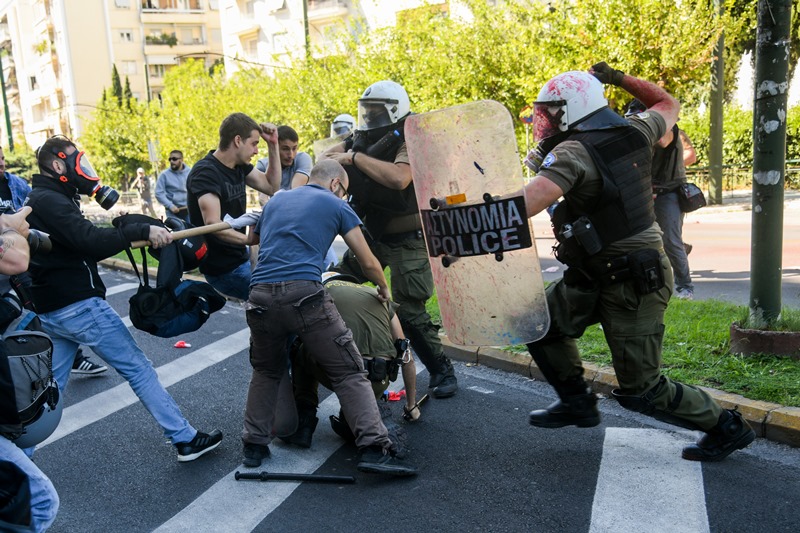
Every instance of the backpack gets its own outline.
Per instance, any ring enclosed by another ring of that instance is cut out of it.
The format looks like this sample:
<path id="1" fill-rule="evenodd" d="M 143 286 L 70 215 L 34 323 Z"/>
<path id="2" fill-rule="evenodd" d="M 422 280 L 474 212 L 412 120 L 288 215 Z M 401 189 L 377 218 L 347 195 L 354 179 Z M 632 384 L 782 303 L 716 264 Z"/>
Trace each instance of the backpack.
<path id="1" fill-rule="evenodd" d="M 176 241 L 165 247 L 157 250 L 151 249 L 150 253 L 160 259 L 155 287 L 150 286 L 145 249 L 141 249 L 143 273 L 140 277 L 137 264 L 129 247 L 126 252 L 139 281 L 140 285 L 135 295 L 130 298 L 130 320 L 136 328 L 162 338 L 168 338 L 197 330 L 206 322 L 210 314 L 222 308 L 226 300 L 209 283 L 181 279 L 184 271 L 194 269 L 205 256 L 205 243 L 199 244 L 195 237 Z M 165 227 L 160 221 L 141 215 L 124 215 L 113 220 L 115 226 L 131 222 L 144 222 Z M 187 249 L 191 251 L 187 256 L 197 258 L 187 266 L 184 259 L 187 255 Z"/>
<path id="2" fill-rule="evenodd" d="M 4 413 L 0 421 L 0 432 L 22 448 L 33 446 L 44 440 L 54 431 L 60 420 L 63 406 L 60 401 L 58 388 L 52 373 L 53 342 L 42 330 L 38 317 L 33 311 L 26 309 L 15 295 L 9 292 L 0 297 L 0 392 L 0 412 Z"/>

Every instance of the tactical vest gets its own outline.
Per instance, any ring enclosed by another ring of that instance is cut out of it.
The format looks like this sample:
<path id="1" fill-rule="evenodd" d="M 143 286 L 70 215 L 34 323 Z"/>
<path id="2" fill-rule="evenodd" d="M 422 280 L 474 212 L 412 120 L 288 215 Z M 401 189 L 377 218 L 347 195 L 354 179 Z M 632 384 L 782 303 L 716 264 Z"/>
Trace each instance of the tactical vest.
<path id="1" fill-rule="evenodd" d="M 389 221 L 396 217 L 418 213 L 418 207 L 413 182 L 403 190 L 390 189 L 375 181 L 357 168 L 358 157 L 355 164 L 345 166 L 349 180 L 348 192 L 352 195 L 351 205 L 364 222 L 372 238 L 378 240 L 383 233 Z M 404 142 L 404 121 L 392 125 L 386 133 L 379 137 L 369 132 L 357 131 L 345 141 L 345 149 L 360 152 L 383 161 L 393 162 L 399 149 Z"/>
<path id="2" fill-rule="evenodd" d="M 568 139 L 579 141 L 587 150 L 601 175 L 603 183 L 599 198 L 593 205 L 580 209 L 570 198 L 569 192 L 555 210 L 552 219 L 556 237 L 561 242 L 560 231 L 564 224 L 571 224 L 582 216 L 588 218 L 599 235 L 603 248 L 612 243 L 634 235 L 652 226 L 655 220 L 651 181 L 652 147 L 648 144 L 645 136 L 632 127 L 621 127 L 612 129 L 572 134 Z"/>

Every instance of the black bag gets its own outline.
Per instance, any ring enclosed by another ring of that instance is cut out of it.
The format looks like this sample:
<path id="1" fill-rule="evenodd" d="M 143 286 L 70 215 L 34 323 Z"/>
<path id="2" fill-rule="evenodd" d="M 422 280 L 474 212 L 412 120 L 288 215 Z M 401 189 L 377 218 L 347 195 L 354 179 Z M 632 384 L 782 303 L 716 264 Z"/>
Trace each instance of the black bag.
<path id="1" fill-rule="evenodd" d="M 692 212 L 706 205 L 706 200 L 701 189 L 694 184 L 688 182 L 681 185 L 677 190 L 679 201 L 681 211 L 685 213 Z"/>
<path id="2" fill-rule="evenodd" d="M 128 257 L 140 283 L 137 293 L 130 298 L 130 318 L 134 327 L 160 337 L 167 338 L 194 331 L 200 328 L 212 313 L 222 308 L 226 300 L 208 283 L 181 279 L 183 272 L 196 268 L 205 256 L 206 248 L 202 237 L 192 237 L 175 241 L 166 247 L 158 249 L 150 249 L 150 254 L 159 259 L 159 264 L 155 288 L 150 286 L 145 249 L 141 248 L 143 273 L 140 277 L 137 265 L 130 248 L 126 249 Z M 166 227 L 161 221 L 144 215 L 131 214 L 118 217 L 112 221 L 115 227 L 129 223 L 144 223 Z"/>

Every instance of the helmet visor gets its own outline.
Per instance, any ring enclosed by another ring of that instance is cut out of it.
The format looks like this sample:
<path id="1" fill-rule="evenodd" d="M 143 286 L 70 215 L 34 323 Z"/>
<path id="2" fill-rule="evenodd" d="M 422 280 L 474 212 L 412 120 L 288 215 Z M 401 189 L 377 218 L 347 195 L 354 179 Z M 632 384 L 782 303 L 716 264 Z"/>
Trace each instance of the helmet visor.
<path id="1" fill-rule="evenodd" d="M 389 110 L 390 107 L 396 107 L 398 101 L 359 100 L 358 105 L 358 130 L 369 130 L 379 128 L 390 125 L 393 123 Z"/>
<path id="2" fill-rule="evenodd" d="M 82 151 L 78 153 L 76 160 L 76 173 L 83 178 L 95 181 L 99 179 L 98 175 L 85 153 Z"/>
<path id="3" fill-rule="evenodd" d="M 336 136 L 341 136 L 349 133 L 352 129 L 352 124 L 344 122 L 334 122 L 331 127 L 331 136 L 335 137 Z"/>
<path id="4" fill-rule="evenodd" d="M 553 136 L 567 130 L 566 111 L 566 101 L 562 100 L 539 102 L 534 102 L 533 124 L 534 134 L 534 140 L 538 142 Z"/>

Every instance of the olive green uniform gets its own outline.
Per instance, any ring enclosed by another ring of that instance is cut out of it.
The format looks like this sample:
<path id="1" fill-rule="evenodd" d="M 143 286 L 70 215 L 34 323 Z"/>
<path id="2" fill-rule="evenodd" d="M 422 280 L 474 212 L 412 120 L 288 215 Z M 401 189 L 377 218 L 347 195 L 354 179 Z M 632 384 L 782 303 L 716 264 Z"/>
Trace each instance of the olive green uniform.
<path id="1" fill-rule="evenodd" d="M 547 378 L 562 398 L 585 391 L 583 368 L 576 342 L 588 326 L 600 323 L 610 349 L 616 375 L 623 395 L 644 402 L 656 411 L 647 414 L 696 429 L 709 430 L 717 424 L 723 410 L 704 390 L 672 381 L 663 375 L 660 370 L 665 311 L 672 292 L 673 279 L 671 267 L 664 252 L 659 227 L 654 223 L 650 228 L 606 246 L 596 255 L 590 258 L 588 265 L 600 267 L 610 259 L 646 248 L 659 250 L 665 285 L 658 291 L 642 295 L 638 293 L 633 280 L 608 284 L 587 282 L 566 284 L 563 278 L 549 286 L 546 291 L 551 323 L 549 333 L 541 340 L 528 345 L 529 351 Z M 602 179 L 594 162 L 584 146 L 580 142 L 566 140 L 555 147 L 539 174 L 559 186 L 569 200 L 589 206 L 597 202 L 602 185 Z M 653 144 L 665 134 L 664 118 L 655 113 L 643 113 L 628 121 Z"/>

